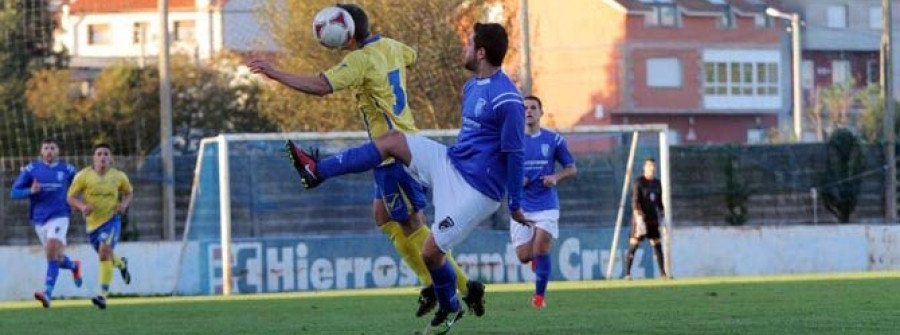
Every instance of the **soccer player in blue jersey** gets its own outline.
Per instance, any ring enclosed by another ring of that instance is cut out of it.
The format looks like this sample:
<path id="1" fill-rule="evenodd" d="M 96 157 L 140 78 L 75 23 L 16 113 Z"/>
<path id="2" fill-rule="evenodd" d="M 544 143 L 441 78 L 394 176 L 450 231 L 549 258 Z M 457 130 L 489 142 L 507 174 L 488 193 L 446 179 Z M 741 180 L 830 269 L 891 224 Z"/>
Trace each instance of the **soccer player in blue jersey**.
<path id="1" fill-rule="evenodd" d="M 330 69 L 315 75 L 301 75 L 286 73 L 275 69 L 269 62 L 262 60 L 252 60 L 248 65 L 252 72 L 264 75 L 295 90 L 308 94 L 323 96 L 341 90 L 350 89 L 356 91 L 357 103 L 370 137 L 374 139 L 391 130 L 413 133 L 417 131 L 411 109 L 407 101 L 406 84 L 407 68 L 416 62 L 417 54 L 414 49 L 398 41 L 385 37 L 370 34 L 367 14 L 359 6 L 351 4 L 337 4 L 339 8 L 346 10 L 354 21 L 354 36 L 344 48 L 349 51 L 342 61 Z M 377 226 L 388 236 L 398 253 L 417 275 L 424 286 L 420 293 L 417 316 L 425 315 L 435 307 L 436 301 L 431 285 L 432 279 L 420 253 L 429 233 L 423 211 L 427 204 L 425 189 L 406 172 L 401 164 L 392 159 L 386 159 L 374 171 L 375 187 L 373 199 L 373 212 Z M 448 261 L 454 269 L 457 289 L 466 296 L 477 316 L 484 313 L 483 303 L 484 287 L 480 282 L 470 280 L 449 254 Z M 293 143 L 288 141 L 288 149 L 293 151 Z"/>
<path id="2" fill-rule="evenodd" d="M 82 283 L 80 271 L 80 261 L 71 259 L 65 255 L 64 250 L 69 222 L 70 208 L 66 200 L 66 195 L 76 173 L 75 167 L 59 159 L 59 147 L 55 140 L 46 139 L 41 142 L 41 159 L 36 160 L 23 167 L 19 175 L 12 185 L 11 194 L 11 199 L 30 199 L 30 219 L 44 248 L 47 260 L 47 266 L 44 291 L 35 292 L 33 297 L 41 303 L 45 309 L 50 307 L 53 292 L 60 268 L 71 270 L 76 286 L 80 287 Z"/>
<path id="3" fill-rule="evenodd" d="M 541 100 L 533 95 L 524 99 L 526 122 L 524 173 L 524 196 L 522 200 L 522 207 L 525 213 L 525 217 L 535 222 L 534 227 L 510 223 L 510 235 L 518 257 L 522 263 L 531 262 L 536 276 L 535 285 L 535 293 L 532 298 L 532 306 L 537 309 L 545 307 L 545 294 L 552 268 L 550 253 L 552 239 L 558 237 L 559 204 L 557 188 L 559 182 L 573 176 L 577 173 L 575 162 L 563 137 L 552 131 L 541 128 L 540 121 L 543 113 Z M 555 172 L 555 166 L 558 161 L 564 168 Z"/>
<path id="4" fill-rule="evenodd" d="M 511 80 L 500 68 L 508 47 L 507 33 L 501 25 L 477 23 L 468 41 L 464 56 L 466 68 L 476 75 L 464 84 L 462 126 L 455 145 L 450 147 L 418 135 L 389 131 L 372 142 L 346 150 L 337 155 L 320 160 L 299 149 L 292 150 L 290 154 L 306 188 L 313 188 L 328 179 L 346 174 L 363 172 L 377 167 L 384 158 L 392 157 L 402 162 L 413 175 L 426 186 L 432 188 L 435 208 L 435 219 L 421 254 L 430 272 L 439 307 L 428 327 L 451 326 L 465 314 L 454 289 L 455 273 L 444 257 L 483 221 L 499 208 L 502 197 L 507 194 L 508 205 L 512 218 L 522 224 L 530 225 L 534 222 L 525 217 L 521 207 L 523 183 L 524 107 L 520 93 Z"/>

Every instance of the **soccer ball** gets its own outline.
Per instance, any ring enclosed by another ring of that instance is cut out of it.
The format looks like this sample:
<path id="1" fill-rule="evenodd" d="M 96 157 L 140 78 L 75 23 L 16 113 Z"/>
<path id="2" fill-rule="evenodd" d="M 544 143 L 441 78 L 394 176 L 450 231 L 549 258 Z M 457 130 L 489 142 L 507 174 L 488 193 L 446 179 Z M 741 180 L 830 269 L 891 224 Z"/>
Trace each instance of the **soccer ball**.
<path id="1" fill-rule="evenodd" d="M 348 11 L 338 7 L 328 7 L 319 11 L 316 15 L 313 21 L 313 28 L 314 36 L 319 43 L 326 47 L 334 49 L 345 46 L 351 39 L 355 30 L 354 22 Z"/>

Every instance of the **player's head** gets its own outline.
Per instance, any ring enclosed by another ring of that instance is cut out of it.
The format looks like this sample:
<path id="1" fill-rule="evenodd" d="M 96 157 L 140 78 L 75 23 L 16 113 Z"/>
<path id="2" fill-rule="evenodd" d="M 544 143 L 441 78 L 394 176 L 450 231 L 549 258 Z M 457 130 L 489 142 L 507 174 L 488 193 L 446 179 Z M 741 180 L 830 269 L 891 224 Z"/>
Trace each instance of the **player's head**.
<path id="1" fill-rule="evenodd" d="M 335 6 L 348 12 L 353 20 L 354 28 L 353 40 L 356 43 L 349 43 L 356 45 L 361 45 L 364 40 L 370 36 L 368 16 L 365 11 L 359 6 L 355 4 L 336 4 Z"/>
<path id="2" fill-rule="evenodd" d="M 651 178 L 655 176 L 656 161 L 652 158 L 646 158 L 644 161 L 643 169 L 643 173 L 646 178 Z"/>
<path id="3" fill-rule="evenodd" d="M 93 154 L 93 168 L 103 170 L 109 167 L 112 161 L 112 150 L 110 145 L 105 143 L 99 143 L 94 145 L 92 150 Z"/>
<path id="4" fill-rule="evenodd" d="M 482 63 L 495 67 L 501 66 L 507 52 L 508 46 L 508 38 L 506 30 L 499 24 L 495 23 L 476 23 L 472 34 L 469 38 L 464 56 L 465 68 L 471 71 L 476 71 Z"/>
<path id="5" fill-rule="evenodd" d="M 540 125 L 540 120 L 543 114 L 542 105 L 541 100 L 537 97 L 532 95 L 524 98 L 525 111 L 526 121 L 526 126 L 532 127 L 536 125 Z"/>
<path id="6" fill-rule="evenodd" d="M 59 156 L 59 148 L 57 143 L 54 139 L 50 138 L 46 138 L 41 142 L 41 146 L 40 153 L 42 160 L 47 163 L 51 163 L 56 161 Z"/>

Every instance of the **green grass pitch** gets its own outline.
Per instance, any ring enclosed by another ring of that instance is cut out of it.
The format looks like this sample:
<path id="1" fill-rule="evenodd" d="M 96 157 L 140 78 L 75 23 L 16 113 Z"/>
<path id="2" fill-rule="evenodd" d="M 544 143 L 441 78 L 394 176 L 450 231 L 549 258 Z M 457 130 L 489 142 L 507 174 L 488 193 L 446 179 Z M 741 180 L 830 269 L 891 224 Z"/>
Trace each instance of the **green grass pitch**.
<path id="1" fill-rule="evenodd" d="M 482 319 L 468 314 L 453 329 L 452 334 L 633 334 L 658 333 L 687 334 L 761 334 L 900 333 L 900 272 L 872 272 L 851 274 L 726 278 L 680 279 L 669 281 L 656 280 L 573 282 L 551 282 L 547 297 L 548 307 L 540 311 L 532 310 L 529 303 L 532 286 L 528 284 L 488 284 L 487 314 Z M 211 297 L 137 298 L 111 298 L 107 311 L 96 310 L 87 299 L 54 301 L 53 309 L 43 310 L 36 301 L 0 302 L 0 333 L 5 334 L 288 334 L 420 334 L 429 317 L 414 318 L 416 288 L 395 289 L 361 290 Z"/>

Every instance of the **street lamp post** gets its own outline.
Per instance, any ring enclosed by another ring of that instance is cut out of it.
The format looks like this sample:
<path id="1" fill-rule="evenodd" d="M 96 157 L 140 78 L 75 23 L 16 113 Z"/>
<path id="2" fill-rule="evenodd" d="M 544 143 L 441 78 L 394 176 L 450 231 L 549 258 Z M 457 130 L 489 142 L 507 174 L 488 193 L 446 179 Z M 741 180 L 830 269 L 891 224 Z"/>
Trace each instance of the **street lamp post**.
<path id="1" fill-rule="evenodd" d="M 794 134 L 797 141 L 802 141 L 802 128 L 801 124 L 802 110 L 802 96 L 800 80 L 800 65 L 801 59 L 800 36 L 800 17 L 798 13 L 785 13 L 769 6 L 765 12 L 769 16 L 786 20 L 791 21 L 792 43 L 792 84 L 793 118 L 793 124 Z"/>

